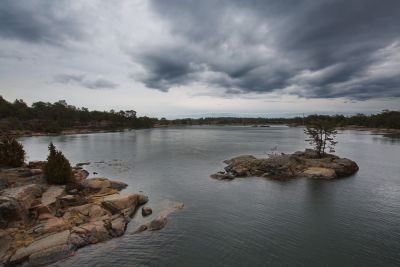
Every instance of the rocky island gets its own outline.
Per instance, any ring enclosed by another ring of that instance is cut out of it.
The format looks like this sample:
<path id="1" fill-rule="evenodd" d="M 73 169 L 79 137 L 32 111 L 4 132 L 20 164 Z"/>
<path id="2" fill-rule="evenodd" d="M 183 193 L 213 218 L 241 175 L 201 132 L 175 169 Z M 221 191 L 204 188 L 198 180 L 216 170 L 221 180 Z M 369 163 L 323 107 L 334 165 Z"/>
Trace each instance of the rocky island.
<path id="1" fill-rule="evenodd" d="M 227 164 L 224 170 L 210 176 L 213 178 L 223 180 L 231 180 L 240 177 L 247 177 L 254 176 L 265 177 L 275 179 L 287 179 L 303 177 L 326 179 L 331 179 L 350 176 L 356 173 L 359 168 L 355 162 L 346 158 L 341 158 L 335 155 L 330 154 L 326 154 L 321 158 L 315 150 L 307 149 L 304 151 L 299 151 L 292 154 L 275 154 L 271 155 L 267 158 L 259 158 L 249 155 L 239 156 L 223 162 Z"/>
<path id="2" fill-rule="evenodd" d="M 120 236 L 125 232 L 128 223 L 137 209 L 148 201 L 147 196 L 140 194 L 121 194 L 120 191 L 128 185 L 124 183 L 106 178 L 96 178 L 86 179 L 88 173 L 80 167 L 73 167 L 73 175 L 74 183 L 65 185 L 49 185 L 43 175 L 42 169 L 45 162 L 32 162 L 27 165 L 16 168 L 0 168 L 0 266 L 38 266 L 48 264 L 70 256 L 79 248 Z"/>

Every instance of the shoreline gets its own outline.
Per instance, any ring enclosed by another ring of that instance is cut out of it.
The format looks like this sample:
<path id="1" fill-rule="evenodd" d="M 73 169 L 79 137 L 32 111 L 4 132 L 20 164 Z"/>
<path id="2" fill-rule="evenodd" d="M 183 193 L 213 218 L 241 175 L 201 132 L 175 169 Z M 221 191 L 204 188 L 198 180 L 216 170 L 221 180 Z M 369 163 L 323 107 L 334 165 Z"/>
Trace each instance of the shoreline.
<path id="1" fill-rule="evenodd" d="M 87 178 L 89 173 L 77 165 L 73 169 L 74 181 L 66 185 L 60 185 L 48 184 L 42 172 L 44 162 L 36 161 L 19 168 L 0 168 L 0 215 L 0 237 L 3 242 L 0 252 L 0 266 L 17 265 L 40 266 L 50 264 L 74 255 L 74 252 L 82 247 L 112 239 L 121 236 L 125 233 L 127 226 L 139 209 L 148 202 L 148 197 L 141 193 L 128 193 L 120 192 L 129 185 L 116 180 L 105 178 Z"/>
<path id="2" fill-rule="evenodd" d="M 0 266 L 45 266 L 73 256 L 77 250 L 83 247 L 117 238 L 127 233 L 127 226 L 141 208 L 141 216 L 148 219 L 134 231 L 128 234 L 139 234 L 145 231 L 155 231 L 163 229 L 167 223 L 169 214 L 183 209 L 184 203 L 178 203 L 153 215 L 152 209 L 147 204 L 149 197 L 141 191 L 137 192 L 122 192 L 129 185 L 118 180 L 102 177 L 89 177 L 89 172 L 81 166 L 90 165 L 90 161 L 78 163 L 72 169 L 72 180 L 65 185 L 50 184 L 44 175 L 44 167 L 47 161 L 32 161 L 17 168 L 0 166 L 0 239 L 4 242 L 0 246 Z"/>
<path id="3" fill-rule="evenodd" d="M 264 124 L 260 125 L 254 124 L 198 124 L 186 125 L 182 124 L 166 125 L 156 125 L 150 128 L 142 128 L 134 129 L 129 128 L 107 129 L 91 129 L 87 128 L 83 129 L 70 129 L 64 130 L 58 133 L 43 132 L 23 131 L 13 131 L 6 133 L 0 133 L 0 135 L 3 134 L 14 136 L 18 138 L 23 137 L 53 136 L 75 135 L 82 134 L 106 133 L 121 132 L 134 130 L 147 129 L 158 129 L 174 127 L 199 126 L 245 126 L 255 128 L 269 128 L 273 126 L 304 127 L 306 125 L 301 125 L 287 124 L 281 123 L 283 124 Z M 373 128 L 361 126 L 353 125 L 343 126 L 337 127 L 337 130 L 342 131 L 350 130 L 353 131 L 368 131 L 374 134 L 393 134 L 395 135 L 400 134 L 400 129 L 390 128 Z"/>
<path id="4" fill-rule="evenodd" d="M 71 135 L 86 134 L 101 133 L 122 132 L 126 131 L 127 130 L 137 130 L 135 129 L 124 128 L 122 129 L 115 129 L 111 130 L 101 129 L 72 129 L 64 130 L 58 133 L 43 132 L 23 131 L 14 131 L 6 133 L 4 134 L 14 136 L 18 138 L 23 137 L 29 137 L 50 136 L 58 136 Z"/>

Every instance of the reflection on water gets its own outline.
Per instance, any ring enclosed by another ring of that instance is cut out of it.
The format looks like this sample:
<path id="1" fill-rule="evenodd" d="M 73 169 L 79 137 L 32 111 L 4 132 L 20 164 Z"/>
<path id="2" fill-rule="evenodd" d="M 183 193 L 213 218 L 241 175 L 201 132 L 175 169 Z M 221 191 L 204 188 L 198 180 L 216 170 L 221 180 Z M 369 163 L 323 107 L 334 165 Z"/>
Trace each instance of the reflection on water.
<path id="1" fill-rule="evenodd" d="M 381 135 L 385 138 L 374 138 L 374 142 L 375 141 L 381 142 L 394 144 L 396 143 L 400 143 L 400 133 L 386 133 Z"/>
<path id="2" fill-rule="evenodd" d="M 267 128 L 226 126 L 222 127 L 195 126 L 187 127 L 142 130 L 129 132 L 50 137 L 22 138 L 30 160 L 46 158 L 47 146 L 51 140 L 74 162 L 91 161 L 87 169 L 100 175 L 121 180 L 129 184 L 127 191 L 144 191 L 150 198 L 149 206 L 153 207 L 153 215 L 144 220 L 139 213 L 129 225 L 125 236 L 110 241 L 80 249 L 75 256 L 54 266 L 278 266 L 400 266 L 400 185 L 399 168 L 400 144 L 397 139 L 365 132 L 343 131 L 338 135 L 339 143 L 336 150 L 339 155 L 354 159 L 360 165 L 360 171 L 353 177 L 331 181 L 324 181 L 301 179 L 283 182 L 259 178 L 237 179 L 231 182 L 213 180 L 208 176 L 223 167 L 223 160 L 242 154 L 253 154 L 263 156 L 277 145 L 277 152 L 289 153 L 306 147 L 302 128 L 274 127 Z M 155 217 L 172 203 L 183 202 L 186 207 L 181 211 L 170 215 L 167 226 L 161 231 L 130 235 L 136 227 Z"/>

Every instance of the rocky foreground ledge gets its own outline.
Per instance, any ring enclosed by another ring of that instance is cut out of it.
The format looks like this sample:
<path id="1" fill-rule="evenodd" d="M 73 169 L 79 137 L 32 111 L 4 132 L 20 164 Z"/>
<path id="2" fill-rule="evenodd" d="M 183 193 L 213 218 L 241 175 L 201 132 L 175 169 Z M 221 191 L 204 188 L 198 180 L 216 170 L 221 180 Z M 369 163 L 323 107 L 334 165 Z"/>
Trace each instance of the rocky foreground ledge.
<path id="1" fill-rule="evenodd" d="M 104 178 L 98 178 L 86 179 L 88 173 L 79 167 L 74 168 L 74 176 L 76 180 L 73 186 L 67 186 L 47 185 L 42 174 L 41 167 L 43 163 L 38 162 L 22 168 L 6 169 L 0 169 L 0 266 L 38 266 L 48 264 L 70 256 L 79 248 L 87 245 L 96 243 L 120 236 L 125 232 L 128 223 L 138 207 L 146 203 L 148 199 L 144 194 L 120 194 L 120 190 L 126 187 L 125 183 Z"/>
<path id="2" fill-rule="evenodd" d="M 240 156 L 224 161 L 227 165 L 224 170 L 210 176 L 220 180 L 231 180 L 237 177 L 245 177 L 254 176 L 265 177 L 275 179 L 287 179 L 303 177 L 327 179 L 331 179 L 350 176 L 356 173 L 359 169 L 358 165 L 353 161 L 349 159 L 336 156 L 331 154 L 326 154 L 321 159 L 314 150 L 307 149 L 304 151 L 299 151 L 292 154 L 287 154 L 271 155 L 267 158 L 259 158 L 249 155 Z"/>

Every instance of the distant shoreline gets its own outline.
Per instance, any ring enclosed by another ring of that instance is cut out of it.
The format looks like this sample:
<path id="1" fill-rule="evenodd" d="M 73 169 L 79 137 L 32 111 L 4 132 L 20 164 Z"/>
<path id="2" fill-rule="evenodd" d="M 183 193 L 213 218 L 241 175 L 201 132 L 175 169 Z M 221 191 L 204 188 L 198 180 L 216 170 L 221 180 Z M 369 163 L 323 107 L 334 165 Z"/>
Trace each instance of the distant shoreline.
<path id="1" fill-rule="evenodd" d="M 72 129 L 64 130 L 58 133 L 44 132 L 24 131 L 11 131 L 4 134 L 11 135 L 17 137 L 28 137 L 49 136 L 56 136 L 71 135 L 84 134 L 101 133 L 122 132 L 126 130 L 128 130 L 124 128 L 124 129 L 94 129 Z"/>
<path id="2" fill-rule="evenodd" d="M 120 129 L 70 129 L 64 130 L 58 133 L 43 132 L 25 131 L 13 131 L 6 133 L 6 134 L 18 137 L 27 137 L 48 136 L 52 136 L 75 135 L 81 134 L 104 133 L 121 132 L 132 129 L 126 128 L 122 128 Z M 168 125 L 156 125 L 151 128 L 167 128 L 181 126 L 244 126 L 258 128 L 268 128 L 271 126 L 275 126 L 284 125 L 290 127 L 304 127 L 304 125 L 290 124 L 264 124 L 260 125 L 254 124 L 237 124 L 200 124 L 184 125 L 180 124 Z M 352 125 L 339 127 L 336 129 L 342 131 L 344 130 L 365 131 L 370 131 L 371 133 L 384 134 L 400 134 L 400 129 L 382 128 L 374 128 Z M 137 130 L 136 128 L 131 130 Z"/>

